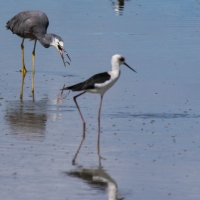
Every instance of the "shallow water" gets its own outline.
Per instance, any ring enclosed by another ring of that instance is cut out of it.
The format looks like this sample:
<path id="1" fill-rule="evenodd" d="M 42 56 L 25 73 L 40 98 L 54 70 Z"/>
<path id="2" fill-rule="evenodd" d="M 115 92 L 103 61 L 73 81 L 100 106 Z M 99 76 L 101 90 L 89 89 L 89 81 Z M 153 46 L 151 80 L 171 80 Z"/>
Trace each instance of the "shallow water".
<path id="1" fill-rule="evenodd" d="M 199 52 L 200 37 L 199 20 L 200 1 L 195 0 L 161 1 L 125 1 L 119 10 L 117 1 L 68 1 L 50 2 L 47 7 L 46 1 L 37 1 L 31 2 L 19 0 L 11 2 L 4 2 L 0 8 L 2 15 L 0 19 L 1 29 L 1 41 L 0 108 L 0 189 L 1 199 L 7 200 L 14 199 L 26 200 L 37 199 L 59 200 L 74 199 L 107 199 L 112 192 L 116 199 L 151 199 L 198 200 L 200 196 L 199 188 L 200 180 L 200 138 L 199 134 L 200 124 L 199 92 L 200 76 L 199 65 L 200 61 Z M 4 28 L 5 24 L 14 14 L 26 9 L 38 9 L 43 11 L 48 15 L 50 23 L 48 31 L 59 35 L 65 40 L 65 47 L 72 60 L 71 65 L 65 68 L 58 52 L 53 48 L 45 49 L 38 42 L 36 47 L 35 80 L 35 95 L 33 100 L 31 92 L 31 54 L 34 42 L 25 41 L 25 59 L 26 67 L 29 71 L 26 75 L 24 83 L 23 100 L 19 100 L 22 77 L 19 71 L 21 67 L 21 52 L 20 47 L 21 39 Z M 101 154 L 103 158 L 101 167 L 99 167 L 97 151 L 97 133 L 98 129 L 97 114 L 100 99 L 99 95 L 86 94 L 77 99 L 86 121 L 86 139 L 78 155 L 75 167 L 71 162 L 81 140 L 82 130 L 82 125 L 80 117 L 73 101 L 73 96 L 77 93 L 63 94 L 63 98 L 59 99 L 61 89 L 64 85 L 71 85 L 82 81 L 97 73 L 110 70 L 110 59 L 112 55 L 118 53 L 124 55 L 128 64 L 139 73 L 133 73 L 123 65 L 120 80 L 104 95 L 101 119 Z M 96 172 L 100 178 L 93 177 Z"/>

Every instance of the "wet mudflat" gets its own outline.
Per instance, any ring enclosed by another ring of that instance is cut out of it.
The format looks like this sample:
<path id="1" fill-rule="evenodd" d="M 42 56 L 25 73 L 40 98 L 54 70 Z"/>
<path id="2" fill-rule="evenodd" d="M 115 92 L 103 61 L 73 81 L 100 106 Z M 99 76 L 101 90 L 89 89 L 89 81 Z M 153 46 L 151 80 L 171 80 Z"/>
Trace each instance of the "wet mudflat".
<path id="1" fill-rule="evenodd" d="M 125 1 L 123 6 L 119 9 L 118 1 L 66 1 L 52 2 L 47 6 L 45 1 L 38 1 L 30 2 L 22 1 L 4 2 L 0 8 L 2 15 L 0 19 L 1 28 L 0 65 L 0 189 L 1 199 L 7 200 L 14 199 L 26 200 L 31 199 L 65 200 L 78 199 L 115 199 L 151 199 L 196 200 L 200 198 L 199 186 L 200 182 L 200 138 L 199 134 L 200 126 L 199 89 L 200 79 L 199 62 L 200 34 L 199 21 L 200 1 L 142 1 Z M 60 35 L 65 43 L 65 48 L 68 52 L 72 60 L 71 65 L 65 68 L 59 54 L 54 47 L 45 50 L 38 41 L 36 49 L 35 76 L 35 96 L 33 101 L 31 91 L 31 54 L 34 42 L 25 41 L 25 61 L 28 72 L 24 81 L 23 100 L 19 100 L 22 76 L 19 72 L 21 68 L 21 52 L 20 48 L 21 38 L 4 29 L 6 22 L 15 14 L 26 9 L 35 9 L 44 11 L 49 18 L 50 24 L 48 32 Z M 59 98 L 61 89 L 64 85 L 71 85 L 82 81 L 97 73 L 110 70 L 110 58 L 117 53 L 123 54 L 128 64 L 138 71 L 137 75 L 122 65 L 120 79 L 104 96 L 101 119 L 101 146 L 102 166 L 99 167 L 97 151 L 97 134 L 98 130 L 97 115 L 100 98 L 99 95 L 87 94 L 77 99 L 86 121 L 86 139 L 74 165 L 71 162 L 81 140 L 82 134 L 82 123 L 72 98 L 77 93 L 63 94 L 63 99 Z"/>

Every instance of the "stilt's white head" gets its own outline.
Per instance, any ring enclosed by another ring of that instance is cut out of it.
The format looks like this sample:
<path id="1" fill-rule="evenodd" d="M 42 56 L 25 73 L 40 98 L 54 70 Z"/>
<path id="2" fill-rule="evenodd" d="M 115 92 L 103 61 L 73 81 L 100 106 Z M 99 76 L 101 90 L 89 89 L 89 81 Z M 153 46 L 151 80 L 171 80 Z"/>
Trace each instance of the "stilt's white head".
<path id="1" fill-rule="evenodd" d="M 118 54 L 116 54 L 112 56 L 111 63 L 113 69 L 115 69 L 119 70 L 120 65 L 124 64 L 125 65 L 130 69 L 133 71 L 137 73 L 136 71 L 127 64 L 126 65 L 125 59 L 122 55 Z"/>

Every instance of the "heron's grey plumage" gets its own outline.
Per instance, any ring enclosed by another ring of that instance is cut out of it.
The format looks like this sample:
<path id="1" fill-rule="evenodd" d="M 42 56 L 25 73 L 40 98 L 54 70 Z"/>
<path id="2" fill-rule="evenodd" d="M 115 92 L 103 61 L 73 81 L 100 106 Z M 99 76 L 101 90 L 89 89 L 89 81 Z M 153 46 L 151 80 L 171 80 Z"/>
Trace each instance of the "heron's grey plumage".
<path id="1" fill-rule="evenodd" d="M 29 10 L 27 11 L 23 11 L 19 13 L 9 20 L 6 25 L 6 28 L 11 30 L 13 34 L 15 34 L 24 39 L 28 38 L 32 40 L 38 40 L 45 48 L 49 48 L 51 46 L 55 46 L 60 53 L 63 60 L 64 64 L 66 63 L 64 60 L 62 51 L 64 50 L 64 51 L 68 57 L 70 59 L 67 53 L 63 48 L 64 43 L 61 37 L 57 35 L 49 33 L 47 35 L 47 29 L 49 25 L 49 21 L 47 15 L 44 13 L 40 11 L 36 10 Z"/>
<path id="2" fill-rule="evenodd" d="M 61 37 L 54 34 L 47 34 L 47 29 L 49 25 L 49 21 L 47 15 L 44 13 L 40 11 L 34 10 L 28 10 L 30 11 L 25 11 L 21 12 L 16 15 L 6 23 L 6 28 L 9 29 L 15 34 L 23 38 L 28 38 L 32 40 L 39 40 L 42 45 L 46 48 L 48 48 L 53 41 L 53 39 L 54 37 L 59 39 L 62 41 L 63 41 Z"/>
<path id="3" fill-rule="evenodd" d="M 49 24 L 49 22 L 48 18 L 45 13 L 36 10 L 32 10 L 28 11 L 25 11 L 21 12 L 16 15 L 6 23 L 6 28 L 9 29 L 15 34 L 23 38 L 37 39 L 45 34 Z"/>

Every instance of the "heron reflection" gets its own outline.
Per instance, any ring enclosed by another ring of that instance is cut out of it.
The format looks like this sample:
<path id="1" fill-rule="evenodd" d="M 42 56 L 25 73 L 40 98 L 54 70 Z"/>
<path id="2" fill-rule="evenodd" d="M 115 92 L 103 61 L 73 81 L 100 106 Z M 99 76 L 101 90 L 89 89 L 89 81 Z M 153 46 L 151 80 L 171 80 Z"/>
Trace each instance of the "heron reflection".
<path id="1" fill-rule="evenodd" d="M 108 194 L 108 200 L 122 200 L 125 198 L 119 198 L 117 183 L 115 181 L 102 167 L 91 168 L 87 168 L 77 167 L 78 168 L 74 170 L 69 172 L 65 172 L 68 176 L 77 178 L 81 179 L 93 189 L 99 191 L 107 192 Z"/>
<path id="2" fill-rule="evenodd" d="M 28 100 L 30 101 L 11 101 L 7 102 L 4 119 L 7 123 L 8 124 L 12 134 L 19 136 L 19 138 L 27 140 L 43 140 L 46 132 L 47 112 L 47 101 L 45 100 L 38 101 L 34 101 Z"/>
<path id="3" fill-rule="evenodd" d="M 20 96 L 20 100 L 24 99 L 23 98 L 23 95 L 25 82 L 25 78 L 27 73 L 21 73 L 22 79 L 21 77 L 21 81 Z M 32 72 L 32 87 L 34 87 L 34 74 L 36 74 Z M 33 101 L 35 97 L 34 95 L 34 91 L 32 91 L 32 97 Z"/>

